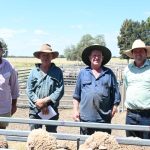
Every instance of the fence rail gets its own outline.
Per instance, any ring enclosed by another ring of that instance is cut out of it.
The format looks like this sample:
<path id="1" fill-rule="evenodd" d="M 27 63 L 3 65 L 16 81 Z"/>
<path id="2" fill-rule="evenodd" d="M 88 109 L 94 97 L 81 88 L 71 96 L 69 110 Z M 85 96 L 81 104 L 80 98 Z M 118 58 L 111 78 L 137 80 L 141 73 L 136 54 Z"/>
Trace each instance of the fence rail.
<path id="1" fill-rule="evenodd" d="M 0 117 L 0 122 L 16 123 L 25 124 L 36 124 L 49 125 L 53 125 L 71 127 L 84 127 L 97 128 L 121 130 L 127 130 L 142 131 L 146 131 L 150 132 L 150 128 L 147 126 L 128 125 L 115 124 L 97 123 L 78 122 L 66 121 L 45 120 L 37 119 L 28 119 L 16 118 Z M 6 130 L 0 129 L 0 133 L 1 135 L 5 135 L 7 136 L 7 140 L 14 141 L 20 141 L 25 142 L 27 139 L 27 137 L 30 132 L 30 131 L 11 130 Z M 120 144 L 138 145 L 143 146 L 150 146 L 150 140 L 133 138 L 123 137 L 116 137 L 117 142 Z M 90 136 L 84 135 L 75 134 L 59 133 L 52 133 L 57 139 L 62 140 L 70 140 L 75 141 L 79 140 L 82 142 L 83 142 Z"/>

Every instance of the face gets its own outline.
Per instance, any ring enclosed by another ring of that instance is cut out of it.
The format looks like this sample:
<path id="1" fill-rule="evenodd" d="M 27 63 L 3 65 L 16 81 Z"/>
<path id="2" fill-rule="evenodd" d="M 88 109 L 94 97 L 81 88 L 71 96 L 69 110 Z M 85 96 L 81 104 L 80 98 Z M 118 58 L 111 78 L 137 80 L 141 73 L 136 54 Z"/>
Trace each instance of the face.
<path id="1" fill-rule="evenodd" d="M 134 49 L 133 52 L 132 52 L 135 63 L 135 64 L 140 65 L 140 64 L 143 65 L 147 57 L 147 53 L 146 53 L 145 49 L 141 48 L 137 48 L 139 49 Z"/>
<path id="2" fill-rule="evenodd" d="M 91 62 L 91 66 L 96 66 L 100 67 L 102 63 L 103 59 L 102 52 L 98 50 L 94 50 L 91 52 L 91 56 L 90 54 L 89 58 Z"/>
<path id="3" fill-rule="evenodd" d="M 39 59 L 40 57 L 42 64 L 50 64 L 53 57 L 52 54 L 48 53 L 40 53 Z"/>

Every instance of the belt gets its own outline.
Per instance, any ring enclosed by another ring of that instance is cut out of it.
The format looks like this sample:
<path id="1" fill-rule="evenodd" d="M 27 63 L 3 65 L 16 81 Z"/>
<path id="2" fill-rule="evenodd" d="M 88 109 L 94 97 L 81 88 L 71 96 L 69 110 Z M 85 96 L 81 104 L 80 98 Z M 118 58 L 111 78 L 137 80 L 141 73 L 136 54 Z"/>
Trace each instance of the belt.
<path id="1" fill-rule="evenodd" d="M 127 109 L 128 112 L 137 113 L 150 113 L 150 109 L 134 109 L 136 110 L 132 109 Z"/>

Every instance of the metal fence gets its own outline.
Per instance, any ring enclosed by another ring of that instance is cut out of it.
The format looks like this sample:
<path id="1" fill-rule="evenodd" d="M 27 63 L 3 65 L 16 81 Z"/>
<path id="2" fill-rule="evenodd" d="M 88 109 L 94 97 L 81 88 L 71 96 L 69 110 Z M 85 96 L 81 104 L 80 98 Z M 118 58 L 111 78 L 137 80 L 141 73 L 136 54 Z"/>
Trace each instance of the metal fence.
<path id="1" fill-rule="evenodd" d="M 71 127 L 81 127 L 100 128 L 106 129 L 125 130 L 144 131 L 150 132 L 150 130 L 149 126 L 128 125 L 115 124 L 97 123 L 78 122 L 66 121 L 62 121 L 56 120 L 58 121 L 50 120 L 32 119 L 13 118 L 4 117 L 0 117 L 0 122 L 16 123 L 23 124 L 36 124 L 49 125 L 53 125 Z M 14 141 L 19 141 L 26 142 L 28 134 L 32 131 L 9 130 L 6 130 L 0 129 L 0 133 L 1 135 L 5 135 L 7 136 L 7 140 Z M 141 146 L 150 146 L 150 140 L 146 139 L 142 139 L 131 137 L 116 137 L 117 142 L 120 144 L 136 145 Z M 58 140 L 62 140 L 81 141 L 82 144 L 89 136 L 85 135 L 74 134 L 62 133 L 52 133 Z"/>
<path id="2" fill-rule="evenodd" d="M 76 80 L 76 78 L 81 68 L 83 68 L 86 66 L 71 66 L 67 67 L 63 67 L 61 68 L 63 72 L 65 88 L 64 96 L 63 97 L 60 101 L 59 109 L 60 108 L 72 108 L 72 96 L 74 91 Z M 28 69 L 24 69 L 18 70 L 18 74 L 20 89 L 20 95 L 17 106 L 23 108 L 28 108 L 28 98 L 27 98 L 25 90 L 26 86 L 27 78 L 31 69 L 30 68 Z M 125 66 L 119 65 L 117 66 L 107 66 L 109 67 L 113 70 L 117 78 L 120 89 L 120 90 L 122 97 L 120 105 L 118 108 L 119 110 L 119 112 L 123 112 L 125 109 L 124 105 L 125 93 L 125 89 L 122 80 L 122 71 L 124 67 Z"/>

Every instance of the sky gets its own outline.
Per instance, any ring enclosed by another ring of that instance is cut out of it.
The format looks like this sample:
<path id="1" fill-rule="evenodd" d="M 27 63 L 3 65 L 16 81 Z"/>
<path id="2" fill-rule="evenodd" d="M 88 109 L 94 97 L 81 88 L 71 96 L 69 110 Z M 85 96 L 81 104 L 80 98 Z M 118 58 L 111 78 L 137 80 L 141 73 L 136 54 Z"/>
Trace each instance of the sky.
<path id="1" fill-rule="evenodd" d="M 143 0 L 145 1 L 137 0 L 127 0 L 123 1 L 119 0 L 0 0 L 0 38 L 4 39 L 4 40 L 8 46 L 9 56 L 33 56 L 33 52 L 40 50 L 41 45 L 47 43 L 51 45 L 53 50 L 59 52 L 62 56 L 64 53 L 64 49 L 72 45 L 76 45 L 80 41 L 82 36 L 86 34 L 90 34 L 94 37 L 98 35 L 104 35 L 105 42 L 107 47 L 111 50 L 113 56 L 119 56 L 119 49 L 117 45 L 117 36 L 119 35 L 120 29 L 123 23 L 127 19 L 131 19 L 134 21 L 139 21 L 146 20 L 150 15 L 150 0 Z"/>

